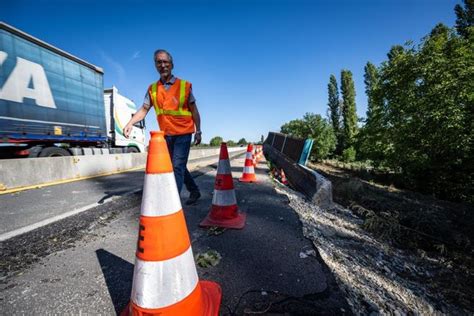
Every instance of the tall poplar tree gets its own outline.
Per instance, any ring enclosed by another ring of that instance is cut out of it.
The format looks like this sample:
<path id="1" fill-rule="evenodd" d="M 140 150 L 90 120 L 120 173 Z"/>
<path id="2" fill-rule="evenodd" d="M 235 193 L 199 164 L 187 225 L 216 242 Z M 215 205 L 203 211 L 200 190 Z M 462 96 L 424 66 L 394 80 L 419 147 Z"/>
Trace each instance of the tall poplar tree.
<path id="1" fill-rule="evenodd" d="M 337 144 L 336 149 L 337 154 L 340 154 L 341 144 L 341 130 L 340 132 L 341 122 L 340 118 L 341 116 L 341 111 L 337 81 L 336 77 L 331 74 L 330 79 L 328 86 L 328 100 L 329 114 L 330 122 L 333 128 L 333 130 L 337 140 Z"/>
<path id="2" fill-rule="evenodd" d="M 468 39 L 469 35 L 469 28 L 474 26 L 474 0 L 463 0 L 465 8 L 463 8 L 459 3 L 455 7 L 455 11 L 457 19 L 456 20 L 456 29 L 459 35 L 460 35 L 466 39 Z"/>
<path id="3" fill-rule="evenodd" d="M 366 87 L 365 91 L 367 95 L 368 99 L 367 114 L 367 123 L 371 125 L 379 122 L 374 122 L 378 119 L 378 114 L 380 113 L 382 105 L 380 101 L 379 82 L 379 74 L 378 70 L 376 66 L 368 61 L 365 67 L 364 82 Z"/>
<path id="4" fill-rule="evenodd" d="M 386 137 L 386 123 L 385 125 L 386 116 L 384 110 L 380 74 L 379 69 L 373 64 L 368 62 L 365 67 L 364 82 L 366 86 L 365 92 L 368 100 L 365 124 L 358 135 L 358 147 L 362 158 L 369 159 L 377 166 L 383 164 L 387 151 L 388 145 L 388 141 Z"/>
<path id="5" fill-rule="evenodd" d="M 353 80 L 351 71 L 347 70 L 341 70 L 341 91 L 343 104 L 342 108 L 343 128 L 343 148 L 347 149 L 355 144 L 355 138 L 357 131 L 357 119 L 355 99 L 355 88 Z"/>

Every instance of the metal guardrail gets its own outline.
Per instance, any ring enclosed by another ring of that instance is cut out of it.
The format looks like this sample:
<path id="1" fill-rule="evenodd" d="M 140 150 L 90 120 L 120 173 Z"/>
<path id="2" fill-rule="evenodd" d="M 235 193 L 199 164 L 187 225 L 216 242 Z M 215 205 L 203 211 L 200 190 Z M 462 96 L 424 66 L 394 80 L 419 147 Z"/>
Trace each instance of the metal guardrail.
<path id="1" fill-rule="evenodd" d="M 305 166 L 313 144 L 313 140 L 309 139 L 301 139 L 280 133 L 270 132 L 264 143 L 263 149 L 267 160 L 271 161 L 277 168 L 284 170 L 289 183 L 292 187 L 303 194 L 321 208 L 326 209 L 332 207 L 332 187 L 331 182 L 326 179 L 321 175 Z"/>
<path id="2" fill-rule="evenodd" d="M 312 146 L 313 142 L 311 139 L 302 139 L 298 138 L 288 135 L 280 133 L 273 132 L 269 132 L 268 136 L 264 143 L 272 147 L 292 160 L 293 161 L 305 165 L 311 151 Z"/>

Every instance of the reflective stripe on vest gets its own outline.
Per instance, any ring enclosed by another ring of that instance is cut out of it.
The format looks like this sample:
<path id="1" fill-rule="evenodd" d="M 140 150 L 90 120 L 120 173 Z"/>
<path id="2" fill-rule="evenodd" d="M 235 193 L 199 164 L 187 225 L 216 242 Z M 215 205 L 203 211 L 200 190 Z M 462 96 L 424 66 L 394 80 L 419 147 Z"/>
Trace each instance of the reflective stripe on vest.
<path id="1" fill-rule="evenodd" d="M 185 101 L 186 85 L 186 81 L 184 80 L 180 80 L 180 87 L 179 106 L 177 111 L 173 110 L 164 110 L 160 108 L 159 108 L 157 100 L 157 88 L 158 84 L 156 82 L 152 84 L 151 89 L 151 98 L 157 115 L 162 115 L 162 114 L 166 115 L 179 116 L 192 116 L 191 112 L 187 110 L 183 110 L 184 103 Z"/>

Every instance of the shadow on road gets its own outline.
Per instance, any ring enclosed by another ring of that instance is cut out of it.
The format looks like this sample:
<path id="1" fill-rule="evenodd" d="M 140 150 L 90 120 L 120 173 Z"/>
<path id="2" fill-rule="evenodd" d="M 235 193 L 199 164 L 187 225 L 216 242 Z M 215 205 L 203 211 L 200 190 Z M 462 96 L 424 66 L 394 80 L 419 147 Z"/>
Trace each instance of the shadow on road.
<path id="1" fill-rule="evenodd" d="M 119 257 L 103 249 L 99 249 L 95 251 L 102 270 L 106 284 L 108 290 L 116 312 L 118 315 L 124 309 L 129 302 L 132 285 L 134 264 L 133 265 Z"/>

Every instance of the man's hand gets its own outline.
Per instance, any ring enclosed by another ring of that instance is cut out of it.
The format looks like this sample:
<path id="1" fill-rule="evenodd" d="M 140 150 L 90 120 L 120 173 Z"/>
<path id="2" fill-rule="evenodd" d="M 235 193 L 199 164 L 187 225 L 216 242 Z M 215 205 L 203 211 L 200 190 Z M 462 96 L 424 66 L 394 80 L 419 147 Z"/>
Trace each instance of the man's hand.
<path id="1" fill-rule="evenodd" d="M 196 132 L 194 138 L 194 143 L 195 145 L 199 145 L 201 142 L 201 132 Z"/>
<path id="2" fill-rule="evenodd" d="M 129 138 L 131 132 L 133 127 L 133 125 L 131 125 L 127 124 L 123 129 L 123 133 L 125 137 L 125 138 Z"/>
<path id="3" fill-rule="evenodd" d="M 123 129 L 123 133 L 125 137 L 125 138 L 129 138 L 130 135 L 134 124 L 144 119 L 146 116 L 151 107 L 150 105 L 144 103 L 140 109 L 134 114 L 130 120 L 125 126 Z"/>

